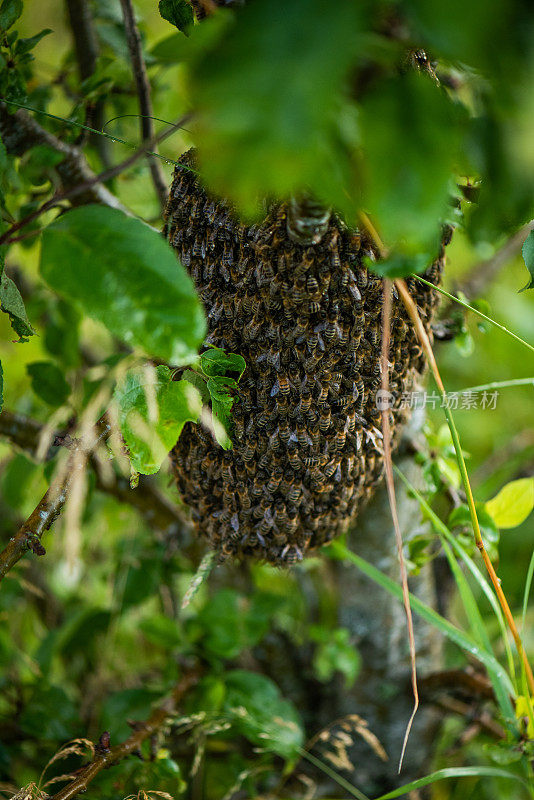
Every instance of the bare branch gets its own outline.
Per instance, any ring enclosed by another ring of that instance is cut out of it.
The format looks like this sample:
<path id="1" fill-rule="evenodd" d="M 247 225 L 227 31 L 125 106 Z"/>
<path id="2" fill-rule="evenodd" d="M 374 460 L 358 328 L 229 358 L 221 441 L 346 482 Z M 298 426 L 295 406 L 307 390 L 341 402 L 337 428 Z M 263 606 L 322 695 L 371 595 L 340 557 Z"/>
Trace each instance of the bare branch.
<path id="1" fill-rule="evenodd" d="M 11 226 L 0 238 L 0 244 L 9 243 L 13 234 L 40 216 L 45 212 L 58 205 L 65 200 L 70 200 L 83 194 L 96 184 L 104 182 L 114 177 L 127 169 L 147 154 L 147 150 L 167 138 L 177 129 L 181 127 L 191 117 L 189 113 L 180 118 L 165 131 L 152 140 L 144 143 L 129 157 L 115 166 L 96 175 L 92 173 L 84 182 L 73 186 L 68 190 L 50 199 L 29 215 Z M 118 206 L 118 201 L 110 194 Z M 0 119 L 0 135 L 1 133 L 1 117 Z M 0 102 L 0 114 L 2 107 Z"/>
<path id="2" fill-rule="evenodd" d="M 130 505 L 138 511 L 149 526 L 164 533 L 177 533 L 184 530 L 186 525 L 178 507 L 169 500 L 159 489 L 152 479 L 147 476 L 141 476 L 137 487 L 132 489 L 127 479 L 113 472 L 105 478 L 92 457 L 91 461 L 96 477 L 96 489 L 114 497 L 119 502 Z M 0 436 L 9 439 L 13 444 L 35 457 L 39 448 L 44 426 L 31 418 L 4 409 L 0 417 Z M 52 458 L 58 446 L 71 444 L 72 440 L 67 432 L 57 432 L 51 439 L 52 443 L 45 455 L 45 460 Z"/>
<path id="3" fill-rule="evenodd" d="M 153 111 L 150 93 L 150 85 L 143 56 L 141 39 L 135 19 L 134 11 L 131 0 L 120 0 L 123 14 L 125 29 L 139 100 L 139 107 L 141 116 L 140 123 L 141 136 L 143 140 L 150 140 L 154 138 Z M 156 158 L 150 154 L 148 158 L 152 179 L 162 209 L 165 205 L 168 193 L 167 182 L 160 165 Z"/>
<path id="4" fill-rule="evenodd" d="M 71 197 L 76 197 L 75 204 L 99 203 L 125 210 L 120 202 L 101 182 L 89 166 L 82 152 L 76 147 L 62 141 L 39 125 L 23 108 L 10 115 L 7 103 L 0 102 L 0 135 L 9 154 L 20 155 L 37 145 L 45 145 L 64 156 L 63 161 L 56 165 L 55 169 L 65 192 L 79 186 L 83 187 Z"/>
<path id="5" fill-rule="evenodd" d="M 36 555 L 44 555 L 46 551 L 41 543 L 41 538 L 57 518 L 66 503 L 69 489 L 76 476 L 76 471 L 75 467 L 80 450 L 90 454 L 100 442 L 111 434 L 111 425 L 102 417 L 96 424 L 94 429 L 95 435 L 90 442 L 80 440 L 72 450 L 64 468 L 59 473 L 32 513 L 11 539 L 0 555 L 0 582 L 28 550 L 32 550 Z"/>
<path id="6" fill-rule="evenodd" d="M 70 800 L 80 793 L 86 791 L 90 783 L 103 769 L 115 765 L 127 756 L 138 753 L 143 742 L 157 733 L 178 710 L 183 697 L 198 680 L 200 676 L 198 669 L 192 669 L 185 673 L 174 689 L 171 695 L 157 708 L 144 723 L 135 723 L 134 730 L 128 739 L 120 744 L 110 747 L 109 734 L 103 734 L 96 748 L 96 754 L 92 762 L 78 772 L 77 776 L 66 786 L 53 796 L 50 800 Z"/>
<path id="7" fill-rule="evenodd" d="M 66 0 L 66 5 L 73 37 L 75 51 L 79 69 L 80 80 L 83 81 L 92 76 L 95 71 L 98 54 L 98 41 L 95 33 L 91 11 L 88 0 Z M 102 130 L 104 123 L 104 99 L 99 99 L 96 103 L 87 105 L 87 111 L 86 124 L 98 130 Z M 97 148 L 103 163 L 107 168 L 110 164 L 108 140 L 96 134 L 91 134 L 92 142 Z"/>

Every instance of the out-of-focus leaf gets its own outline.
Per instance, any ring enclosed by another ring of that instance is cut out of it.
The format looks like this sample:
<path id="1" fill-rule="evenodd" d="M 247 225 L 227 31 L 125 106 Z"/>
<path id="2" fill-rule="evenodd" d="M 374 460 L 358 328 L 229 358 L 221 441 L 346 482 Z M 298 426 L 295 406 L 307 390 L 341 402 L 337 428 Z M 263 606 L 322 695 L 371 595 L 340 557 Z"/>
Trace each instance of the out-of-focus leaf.
<path id="1" fill-rule="evenodd" d="M 3 370 L 1 362 L 0 363 L 0 414 L 3 408 L 4 399 L 3 392 L 4 383 L 3 376 Z"/>
<path id="2" fill-rule="evenodd" d="M 145 688 L 132 688 L 117 692 L 107 699 L 102 708 L 101 725 L 103 729 L 110 732 L 112 741 L 120 741 L 128 736 L 132 732 L 127 720 L 143 720 L 149 716 L 153 704 L 162 694 Z"/>
<path id="3" fill-rule="evenodd" d="M 129 450 L 132 467 L 138 472 L 145 474 L 152 474 L 158 471 L 167 454 L 176 443 L 184 425 L 188 421 L 197 422 L 202 405 L 198 391 L 186 381 L 173 381 L 171 371 L 168 367 L 159 366 L 155 369 L 147 367 L 129 371 L 124 380 L 115 390 L 114 398 L 119 410 L 119 419 L 123 438 Z"/>
<path id="4" fill-rule="evenodd" d="M 4 33 L 18 20 L 22 13 L 23 9 L 23 4 L 22 0 L 4 0 L 0 5 L 0 33 Z"/>
<path id="5" fill-rule="evenodd" d="M 528 283 L 521 291 L 534 288 L 534 231 L 531 230 L 525 241 L 522 248 L 522 254 L 525 264 L 530 276 Z"/>
<path id="6" fill-rule="evenodd" d="M 534 507 L 534 478 L 523 478 L 511 482 L 505 485 L 494 498 L 485 503 L 485 509 L 499 528 L 504 529 L 513 528 L 521 524 L 530 514 Z"/>
<path id="7" fill-rule="evenodd" d="M 161 17 L 168 21 L 181 31 L 187 35 L 187 31 L 194 21 L 194 16 L 192 6 L 185 0 L 160 0 L 158 6 Z"/>
<path id="8" fill-rule="evenodd" d="M 257 214 L 259 195 L 286 196 L 307 188 L 327 203 L 342 205 L 353 195 L 355 178 L 347 151 L 355 136 L 355 124 L 346 90 L 347 76 L 361 49 L 362 18 L 366 4 L 323 0 L 257 0 L 241 9 L 215 44 L 192 70 L 191 81 L 198 115 L 196 128 L 201 168 L 206 179 L 215 189 L 232 198 L 247 215 Z"/>
<path id="9" fill-rule="evenodd" d="M 177 259 L 173 251 L 161 236 L 142 222 L 106 206 L 89 205 L 67 212 L 45 229 L 42 237 L 41 274 L 54 290 L 80 307 L 84 313 L 103 323 L 111 333 L 129 345 L 172 364 L 183 365 L 197 359 L 197 351 L 205 336 L 206 325 L 203 311 L 191 279 Z"/>
<path id="10" fill-rule="evenodd" d="M 73 305 L 60 299 L 52 304 L 48 313 L 48 318 L 44 333 L 44 338 L 46 349 L 67 367 L 73 367 L 78 365 L 80 361 L 79 332 L 80 314 Z"/>
<path id="11" fill-rule="evenodd" d="M 158 42 L 150 51 L 150 55 L 154 60 L 163 65 L 172 65 L 181 62 L 187 56 L 189 43 L 180 33 L 174 33 Z"/>
<path id="12" fill-rule="evenodd" d="M 410 72 L 400 76 L 377 82 L 362 99 L 360 121 L 363 144 L 363 155 L 361 167 L 364 173 L 363 205 L 371 214 L 374 222 L 388 246 L 409 254 L 417 252 L 434 252 L 439 242 L 440 224 L 448 212 L 450 188 L 460 146 L 462 121 L 460 113 L 443 92 L 428 76 Z M 392 131 L 395 138 L 392 146 Z"/>
<path id="13" fill-rule="evenodd" d="M 392 278 L 406 277 L 414 273 L 422 273 L 429 265 L 432 259 L 429 255 L 422 253 L 410 255 L 406 255 L 401 253 L 392 253 L 387 258 L 382 261 L 376 262 L 366 258 L 365 262 L 369 270 L 383 277 Z"/>
<path id="14" fill-rule="evenodd" d="M 210 395 L 213 415 L 216 420 L 222 425 L 222 431 L 215 427 L 215 433 L 218 443 L 225 449 L 232 449 L 232 443 L 228 433 L 231 427 L 231 412 L 234 401 L 234 397 L 229 390 L 237 388 L 237 384 L 234 379 L 223 376 L 210 377 L 207 383 L 207 388 Z"/>
<path id="15" fill-rule="evenodd" d="M 176 621 L 162 615 L 153 615 L 141 622 L 139 628 L 148 641 L 167 650 L 184 644 L 184 637 Z"/>
<path id="16" fill-rule="evenodd" d="M 15 55 L 22 55 L 31 51 L 39 42 L 43 38 L 53 32 L 52 29 L 47 28 L 42 30 L 37 34 L 29 38 L 22 39 L 18 39 L 15 46 Z"/>
<path id="17" fill-rule="evenodd" d="M 235 727 L 254 744 L 264 749 L 278 754 L 288 760 L 296 758 L 303 743 L 303 732 L 299 716 L 293 704 L 282 698 L 276 685 L 269 679 L 263 675 L 242 670 L 235 670 L 228 673 L 225 678 L 227 690 L 224 705 L 224 712 L 233 718 Z"/>
<path id="18" fill-rule="evenodd" d="M 0 281 L 0 304 L 1 310 L 8 314 L 12 328 L 17 333 L 20 342 L 25 342 L 35 333 L 28 319 L 23 300 L 17 287 L 13 280 L 8 277 L 4 271 L 2 271 Z"/>
<path id="19" fill-rule="evenodd" d="M 336 672 L 340 672 L 344 675 L 347 689 L 353 685 L 360 668 L 360 656 L 354 646 L 350 641 L 350 631 L 344 628 L 332 630 L 314 625 L 310 631 L 311 638 L 318 643 L 313 660 L 314 670 L 320 681 L 330 681 Z"/>
<path id="20" fill-rule="evenodd" d="M 32 736 L 36 736 L 41 740 L 63 741 L 73 738 L 77 732 L 79 721 L 79 713 L 72 701 L 63 689 L 57 686 L 46 686 L 40 680 L 27 701 L 18 721 L 21 728 Z"/>
<path id="21" fill-rule="evenodd" d="M 49 405 L 57 407 L 65 403 L 71 392 L 71 389 L 62 372 L 57 366 L 51 362 L 42 361 L 40 362 L 33 362 L 27 365 L 26 370 L 31 379 L 32 388 L 36 395 Z"/>

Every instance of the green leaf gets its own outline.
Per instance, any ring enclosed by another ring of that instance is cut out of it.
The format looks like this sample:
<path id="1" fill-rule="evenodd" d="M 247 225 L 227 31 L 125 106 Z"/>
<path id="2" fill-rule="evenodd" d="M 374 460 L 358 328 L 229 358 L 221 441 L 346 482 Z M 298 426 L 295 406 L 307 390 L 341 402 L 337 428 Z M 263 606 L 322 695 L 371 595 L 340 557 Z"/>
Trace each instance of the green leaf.
<path id="1" fill-rule="evenodd" d="M 486 510 L 499 528 L 513 528 L 521 524 L 529 515 L 534 507 L 534 478 L 523 478 L 511 482 L 505 485 L 494 498 L 488 501 L 485 505 Z"/>
<path id="2" fill-rule="evenodd" d="M 62 372 L 56 365 L 51 362 L 41 361 L 31 363 L 26 366 L 26 370 L 31 379 L 32 388 L 35 394 L 48 404 L 54 407 L 58 407 L 64 404 L 71 393 L 71 389 Z"/>
<path id="3" fill-rule="evenodd" d="M 25 342 L 35 333 L 28 319 L 23 299 L 15 283 L 7 276 L 5 272 L 2 272 L 0 280 L 0 304 L 1 310 L 8 314 L 12 328 L 16 332 L 19 337 L 19 342 Z"/>
<path id="4" fill-rule="evenodd" d="M 534 231 L 531 230 L 525 241 L 522 248 L 522 254 L 525 264 L 530 275 L 530 279 L 526 286 L 519 291 L 523 291 L 534 288 Z"/>
<path id="5" fill-rule="evenodd" d="M 160 0 L 158 6 L 161 17 L 165 19 L 187 35 L 187 31 L 194 21 L 194 16 L 192 6 L 185 0 Z"/>
<path id="6" fill-rule="evenodd" d="M 22 0 L 3 0 L 0 6 L 0 33 L 6 32 L 19 18 L 21 16 L 23 9 L 23 4 Z"/>
<path id="7" fill-rule="evenodd" d="M 388 246 L 397 248 L 402 244 L 402 250 L 408 254 L 427 250 L 434 251 L 439 243 L 440 223 L 448 214 L 450 188 L 460 144 L 461 124 L 460 112 L 428 76 L 410 72 L 397 77 L 375 82 L 371 90 L 362 98 L 360 123 L 363 143 L 362 169 L 364 176 L 363 205 L 371 214 L 374 222 Z"/>
<path id="8" fill-rule="evenodd" d="M 105 325 L 111 333 L 129 345 L 167 362 L 182 365 L 197 359 L 197 351 L 205 336 L 206 324 L 202 307 L 190 278 L 163 237 L 139 220 L 106 206 L 88 205 L 65 213 L 46 228 L 43 234 L 40 269 L 43 277 L 54 290 L 80 307 L 82 311 Z"/>
<path id="9" fill-rule="evenodd" d="M 0 414 L 3 408 L 4 399 L 3 392 L 4 383 L 3 378 L 3 370 L 1 362 L 0 363 Z"/>
<path id="10" fill-rule="evenodd" d="M 18 39 L 15 46 L 15 55 L 21 55 L 31 51 L 39 42 L 43 38 L 54 31 L 48 28 L 41 31 L 37 34 L 29 38 L 22 39 Z"/>
<path id="11" fill-rule="evenodd" d="M 258 212 L 258 197 L 263 194 L 284 197 L 307 188 L 325 202 L 340 205 L 354 190 L 354 172 L 346 149 L 353 144 L 355 133 L 354 110 L 347 98 L 346 79 L 361 48 L 362 4 L 324 0 L 256 0 L 238 11 L 234 19 L 229 15 L 225 30 L 201 61 L 191 69 L 191 90 L 197 107 L 196 129 L 201 168 L 207 181 L 218 191 L 233 199 L 244 213 L 252 216 Z"/>
<path id="12" fill-rule="evenodd" d="M 353 685 L 360 668 L 360 655 L 350 640 L 351 636 L 350 631 L 344 627 L 333 630 L 318 626 L 313 626 L 310 630 L 310 638 L 318 643 L 313 660 L 314 670 L 320 681 L 330 681 L 334 676 L 336 672 L 341 672 L 345 677 L 346 689 Z"/>
<path id="13" fill-rule="evenodd" d="M 199 391 L 203 404 L 209 404 L 210 400 L 210 395 L 207 386 L 207 381 L 197 372 L 188 369 L 183 371 L 181 379 L 190 383 Z"/>
<path id="14" fill-rule="evenodd" d="M 172 65 L 181 62 L 187 56 L 188 50 L 187 46 L 188 42 L 180 33 L 174 33 L 160 41 L 150 50 L 150 56 L 162 65 Z"/>
<path id="15" fill-rule="evenodd" d="M 288 759 L 296 758 L 303 743 L 303 732 L 299 716 L 293 704 L 282 698 L 276 685 L 265 676 L 243 670 L 235 670 L 228 673 L 225 679 L 227 690 L 224 705 L 225 712 L 233 717 L 235 727 L 254 744 Z"/>
<path id="16" fill-rule="evenodd" d="M 416 273 L 421 273 L 429 266 L 432 259 L 429 255 L 423 253 L 408 255 L 401 253 L 391 253 L 385 260 L 377 262 L 372 261 L 368 258 L 364 259 L 365 263 L 369 270 L 382 277 L 386 277 L 391 279 L 401 277 L 406 277 Z"/>
<path id="17" fill-rule="evenodd" d="M 197 421 L 201 410 L 201 399 L 197 390 L 186 381 L 173 381 L 171 370 L 164 366 L 159 366 L 155 369 L 148 367 L 128 371 L 125 378 L 114 391 L 114 400 L 118 407 L 120 427 L 125 443 L 129 450 L 132 467 L 138 472 L 145 474 L 152 474 L 158 471 L 167 454 L 176 443 L 185 423 Z"/>
<path id="18" fill-rule="evenodd" d="M 201 355 L 200 360 L 201 368 L 205 375 L 209 377 L 225 376 L 228 372 L 234 372 L 238 374 L 237 381 L 241 377 L 246 367 L 245 359 L 240 355 L 233 353 L 226 353 L 223 349 L 212 347 Z"/>
<path id="19" fill-rule="evenodd" d="M 230 389 L 237 389 L 237 384 L 234 379 L 223 376 L 210 377 L 207 383 L 207 389 L 210 395 L 212 407 L 212 412 L 215 419 L 222 427 L 221 431 L 216 425 L 214 430 L 218 443 L 225 449 L 232 449 L 232 443 L 229 434 L 231 427 L 231 412 L 234 402 L 234 398 L 230 392 Z"/>

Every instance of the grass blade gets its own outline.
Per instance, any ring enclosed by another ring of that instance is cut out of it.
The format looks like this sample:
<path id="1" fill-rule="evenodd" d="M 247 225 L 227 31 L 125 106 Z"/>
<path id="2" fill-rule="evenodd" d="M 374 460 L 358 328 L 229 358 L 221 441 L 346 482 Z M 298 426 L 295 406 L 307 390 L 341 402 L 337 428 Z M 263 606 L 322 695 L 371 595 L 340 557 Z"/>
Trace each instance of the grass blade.
<path id="1" fill-rule="evenodd" d="M 409 783 L 377 798 L 374 800 L 393 800 L 408 793 L 439 781 L 452 778 L 473 777 L 494 777 L 512 780 L 516 780 L 528 789 L 527 783 L 519 776 L 511 772 L 495 767 L 467 767 L 447 768 L 436 771 L 424 777 Z"/>

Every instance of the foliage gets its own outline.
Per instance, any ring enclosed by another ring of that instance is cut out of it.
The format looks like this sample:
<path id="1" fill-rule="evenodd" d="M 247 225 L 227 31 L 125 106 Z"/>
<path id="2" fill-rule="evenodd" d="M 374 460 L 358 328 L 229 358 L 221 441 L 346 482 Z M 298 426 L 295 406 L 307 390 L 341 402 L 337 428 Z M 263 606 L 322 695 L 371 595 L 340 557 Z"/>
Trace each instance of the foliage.
<path id="1" fill-rule="evenodd" d="M 175 513 L 176 496 L 167 487 L 165 458 L 186 422 L 201 419 L 222 447 L 231 447 L 232 407 L 246 365 L 241 355 L 203 346 L 206 326 L 202 304 L 185 269 L 160 234 L 161 212 L 145 158 L 104 182 L 114 207 L 68 194 L 74 166 L 65 152 L 84 152 L 86 170 L 103 171 L 137 147 L 139 107 L 119 3 L 89 3 L 97 52 L 88 73 L 82 71 L 60 9 L 44 9 L 36 0 L 0 0 L 0 258 L 0 409 L 29 415 L 43 426 L 28 444 L 0 424 L 0 532 L 7 543 L 58 473 L 58 452 L 76 442 L 79 430 L 92 425 L 106 408 L 115 408 L 123 439 L 89 457 L 74 503 L 46 537 L 46 557 L 30 554 L 1 582 L 0 681 L 0 778 L 31 796 L 57 792 L 62 774 L 72 773 L 91 757 L 91 749 L 62 747 L 67 741 L 110 733 L 112 745 L 124 740 L 166 697 L 192 661 L 203 673 L 161 735 L 141 745 L 143 759 L 125 758 L 90 784 L 87 796 L 233 796 L 300 796 L 303 743 L 317 732 L 314 710 L 301 701 L 303 685 L 318 695 L 365 682 L 367 666 L 362 643 L 340 612 L 346 602 L 333 585 L 328 555 L 342 557 L 346 569 L 360 570 L 394 596 L 402 594 L 396 582 L 340 543 L 289 573 L 262 566 L 218 568 L 200 587 L 187 607 L 179 607 L 192 584 L 202 552 L 173 514 L 165 525 L 155 522 L 155 499 Z M 483 2 L 259 0 L 223 10 L 197 25 L 186 0 L 138 3 L 141 39 L 157 126 L 193 107 L 192 121 L 160 145 L 166 179 L 177 156 L 193 142 L 199 149 L 201 174 L 213 189 L 230 197 L 247 218 L 260 214 L 265 199 L 310 191 L 344 215 L 349 226 L 370 217 L 389 256 L 369 267 L 390 278 L 421 272 L 434 256 L 444 222 L 458 228 L 449 251 L 447 282 L 455 291 L 481 259 L 491 259 L 509 234 L 534 217 L 531 138 L 534 16 L 521 0 L 499 0 L 490 11 Z M 449 619 L 415 597 L 412 608 L 451 642 L 446 665 L 464 667 L 467 657 L 486 670 L 495 699 L 479 701 L 502 737 L 493 739 L 483 725 L 464 739 L 464 720 L 446 720 L 428 776 L 382 796 L 391 798 L 439 781 L 439 798 L 475 797 L 530 797 L 533 708 L 493 590 L 481 568 L 454 448 L 439 405 L 427 403 L 429 423 L 415 446 L 423 484 L 405 487 L 418 500 L 426 525 L 405 533 L 408 564 L 414 576 L 428 564 L 447 565 L 458 589 Z M 496 379 L 502 384 L 496 408 L 459 404 L 454 411 L 473 481 L 484 541 L 513 605 L 532 621 L 530 600 L 533 494 L 532 387 L 513 383 L 533 375 L 524 344 L 534 340 L 532 290 L 519 294 L 526 267 L 534 282 L 534 235 L 531 231 L 523 245 L 523 265 L 517 256 L 479 296 L 444 310 L 453 341 L 435 348 L 448 391 L 461 392 Z M 5 120 L 22 105 L 46 135 L 37 140 Z M 534 645 L 525 625 L 525 643 L 531 657 Z M 358 764 L 350 779 L 358 785 Z"/>

